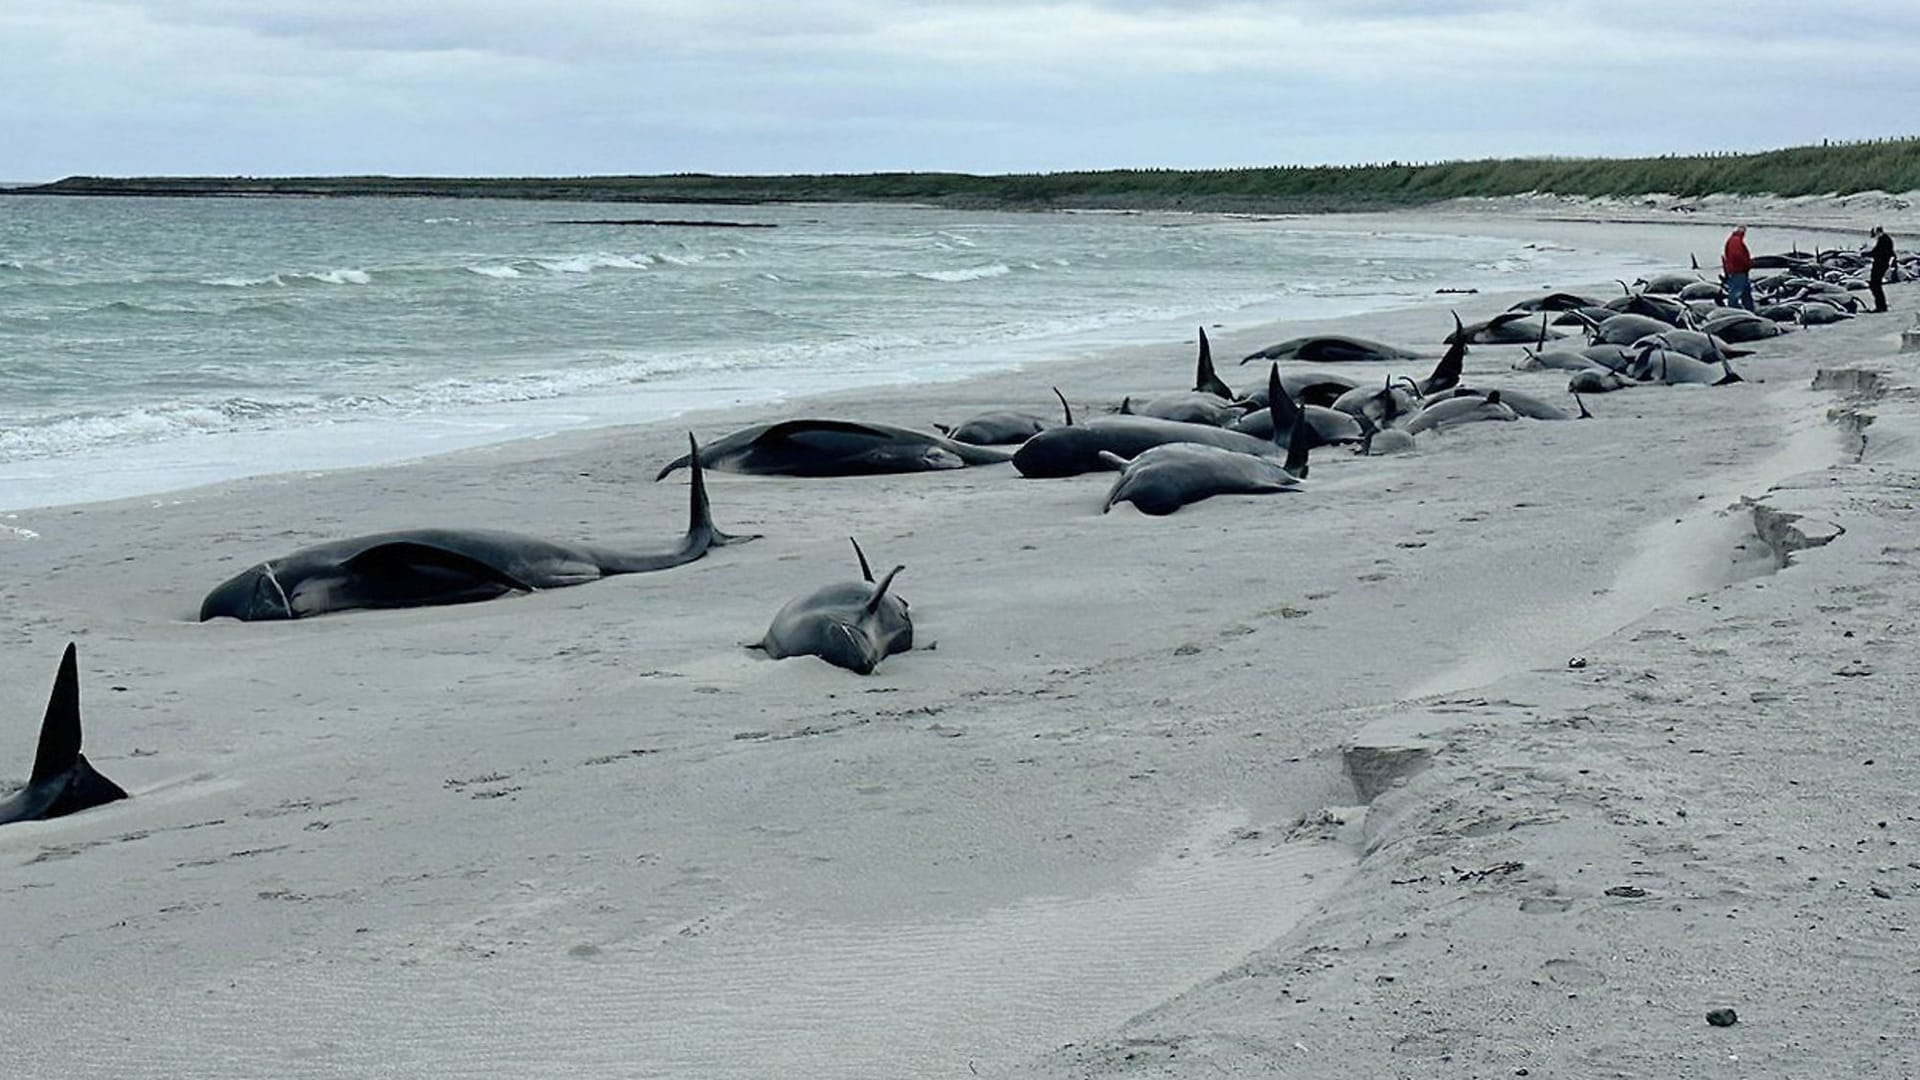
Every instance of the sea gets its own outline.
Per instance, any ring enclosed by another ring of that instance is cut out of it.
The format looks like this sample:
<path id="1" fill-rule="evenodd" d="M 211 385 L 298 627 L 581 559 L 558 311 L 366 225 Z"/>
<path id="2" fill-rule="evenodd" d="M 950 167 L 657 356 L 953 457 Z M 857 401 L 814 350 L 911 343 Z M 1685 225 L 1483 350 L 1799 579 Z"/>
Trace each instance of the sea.
<path id="1" fill-rule="evenodd" d="M 0 511 L 148 495 L 252 475 L 375 465 L 561 431 L 663 419 L 695 408 L 784 401 L 821 391 L 942 380 L 1078 357 L 1115 345 L 1189 341 L 1195 325 L 1343 316 L 1433 299 L 1438 289 L 1508 290 L 1629 276 L 1656 264 L 1650 257 L 1485 237 L 1331 226 L 1284 217 L 1118 212 L 988 212 L 894 205 L 686 206 L 401 198 L 105 198 L 0 196 Z"/>

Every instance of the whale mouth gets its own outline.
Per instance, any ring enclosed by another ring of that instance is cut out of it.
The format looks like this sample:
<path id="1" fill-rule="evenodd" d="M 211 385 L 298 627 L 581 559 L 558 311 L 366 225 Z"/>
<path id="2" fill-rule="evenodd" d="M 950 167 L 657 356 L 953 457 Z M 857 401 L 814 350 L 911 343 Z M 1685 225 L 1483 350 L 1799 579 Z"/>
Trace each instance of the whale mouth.
<path id="1" fill-rule="evenodd" d="M 836 665 L 864 676 L 872 674 L 880 659 L 869 636 L 857 628 L 844 622 L 835 622 L 829 628 L 822 652 L 823 658 Z"/>

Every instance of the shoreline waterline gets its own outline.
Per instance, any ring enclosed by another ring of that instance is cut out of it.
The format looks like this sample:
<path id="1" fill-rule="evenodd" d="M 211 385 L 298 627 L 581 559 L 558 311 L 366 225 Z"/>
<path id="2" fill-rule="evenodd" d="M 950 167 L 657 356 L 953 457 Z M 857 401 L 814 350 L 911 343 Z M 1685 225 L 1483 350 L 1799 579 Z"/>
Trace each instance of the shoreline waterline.
<path id="1" fill-rule="evenodd" d="M 52 455 L 23 452 L 0 462 L 0 512 L 154 495 L 253 476 L 398 464 L 424 457 L 570 432 L 664 421 L 683 414 L 904 384 L 944 382 L 1022 369 L 1035 371 L 1116 350 L 1153 347 L 1175 354 L 1191 346 L 1194 325 L 1279 326 L 1461 303 L 1475 292 L 1530 289 L 1544 282 L 1510 280 L 1516 277 L 1591 280 L 1660 263 L 1645 246 L 1585 247 L 1546 252 L 1547 266 L 1504 265 L 1502 260 L 1462 273 L 1464 284 L 1416 282 L 1381 273 L 1377 282 L 1278 292 L 1213 311 L 1194 303 L 1181 312 L 1111 320 L 1090 307 L 1076 327 L 1009 329 L 1003 336 L 944 344 L 840 346 L 831 363 L 808 367 L 789 356 L 771 355 L 766 368 L 755 370 L 751 349 L 733 344 L 718 361 L 701 355 L 694 342 L 681 345 L 685 368 L 623 378 L 617 370 L 548 385 L 504 372 L 500 388 L 458 391 L 443 404 L 386 402 L 376 392 L 368 409 L 337 413 L 272 410 L 263 418 L 243 416 L 235 423 L 212 415 L 209 429 L 171 430 L 178 418 L 134 416 L 133 421 L 75 420 L 80 429 L 110 423 L 152 424 L 161 429 L 150 438 L 81 445 Z M 1388 214 L 1368 216 L 1333 215 L 1254 224 L 1228 215 L 1166 215 L 1225 229 L 1270 228 L 1332 244 L 1371 237 L 1426 246 L 1470 243 L 1493 248 L 1509 243 L 1469 216 L 1436 225 L 1425 219 Z M 1006 318 L 1018 324 L 1017 293 L 999 301 Z M 1028 408 L 1049 409 L 1043 389 Z M 796 341 L 790 354 L 820 347 Z M 349 282 L 331 287 L 349 291 L 366 287 Z"/>

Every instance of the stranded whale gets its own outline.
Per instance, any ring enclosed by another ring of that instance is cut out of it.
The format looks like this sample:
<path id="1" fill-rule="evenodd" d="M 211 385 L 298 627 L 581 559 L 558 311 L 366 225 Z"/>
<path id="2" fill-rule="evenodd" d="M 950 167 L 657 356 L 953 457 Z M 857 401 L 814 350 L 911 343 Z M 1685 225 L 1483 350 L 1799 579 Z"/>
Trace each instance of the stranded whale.
<path id="1" fill-rule="evenodd" d="M 913 648 L 912 626 L 907 601 L 888 592 L 893 579 L 905 567 L 897 566 L 876 584 L 869 564 L 858 543 L 852 540 L 864 581 L 835 583 L 818 589 L 783 606 L 760 641 L 748 647 L 761 650 L 774 659 L 811 654 L 862 675 L 870 674 L 884 657 Z"/>
<path id="2" fill-rule="evenodd" d="M 655 477 L 659 480 L 696 459 L 706 468 L 751 474 L 802 477 L 829 477 L 905 473 L 959 468 L 1011 460 L 1012 451 L 961 442 L 947 437 L 886 424 L 832 419 L 795 419 L 743 428 L 668 464 Z"/>
<path id="3" fill-rule="evenodd" d="M 296 619 L 339 610 L 428 606 L 488 600 L 505 594 L 574 585 L 609 576 L 670 568 L 699 559 L 712 547 L 754 539 L 752 535 L 731 536 L 714 527 L 702 472 L 696 465 L 691 476 L 689 529 L 676 545 L 661 550 L 629 551 L 582 544 L 565 544 L 496 529 L 414 529 L 383 533 L 320 544 L 251 567 L 212 590 L 202 603 L 200 620 L 228 616 L 246 621 Z"/>

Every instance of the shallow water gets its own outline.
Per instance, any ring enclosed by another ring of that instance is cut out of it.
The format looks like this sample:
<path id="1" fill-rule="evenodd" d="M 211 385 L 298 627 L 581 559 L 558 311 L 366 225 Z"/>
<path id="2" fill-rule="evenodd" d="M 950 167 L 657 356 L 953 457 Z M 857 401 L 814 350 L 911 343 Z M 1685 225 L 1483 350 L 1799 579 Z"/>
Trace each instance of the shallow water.
<path id="1" fill-rule="evenodd" d="M 840 205 L 649 209 L 646 216 L 762 223 L 774 228 L 579 225 L 565 221 L 625 217 L 621 206 L 401 199 L 85 199 L 13 196 L 0 202 L 0 510 L 142 494 L 244 475 L 382 463 L 546 432 L 660 418 L 693 409 L 867 385 L 942 379 L 1077 356 L 1118 343 L 1189 341 L 1195 325 L 1345 314 L 1394 306 L 1449 288 L 1530 288 L 1545 279 L 1600 280 L 1653 264 L 1647 258 L 1491 237 L 1309 228 L 1281 219 L 1154 214 L 1015 214 Z"/>

